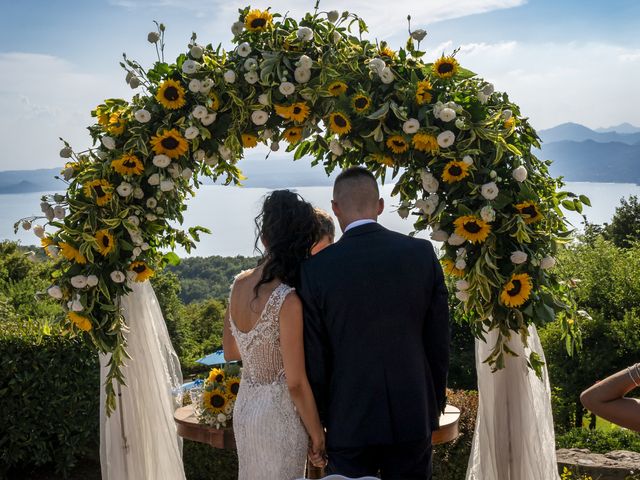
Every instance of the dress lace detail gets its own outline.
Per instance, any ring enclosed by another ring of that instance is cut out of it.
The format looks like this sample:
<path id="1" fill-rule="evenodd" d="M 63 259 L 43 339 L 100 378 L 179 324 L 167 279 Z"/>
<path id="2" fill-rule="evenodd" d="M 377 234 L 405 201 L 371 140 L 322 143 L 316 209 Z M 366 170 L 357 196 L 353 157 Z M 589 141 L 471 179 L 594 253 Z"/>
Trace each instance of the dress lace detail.
<path id="1" fill-rule="evenodd" d="M 240 351 L 243 364 L 243 372 L 240 388 L 234 410 L 234 430 L 239 461 L 239 480 L 285 480 L 303 478 L 308 442 L 308 436 L 288 392 L 280 345 L 280 310 L 286 298 L 294 289 L 281 283 L 272 292 L 256 325 L 248 332 L 240 331 L 230 317 L 231 330 Z M 233 300 L 231 294 L 229 305 Z"/>

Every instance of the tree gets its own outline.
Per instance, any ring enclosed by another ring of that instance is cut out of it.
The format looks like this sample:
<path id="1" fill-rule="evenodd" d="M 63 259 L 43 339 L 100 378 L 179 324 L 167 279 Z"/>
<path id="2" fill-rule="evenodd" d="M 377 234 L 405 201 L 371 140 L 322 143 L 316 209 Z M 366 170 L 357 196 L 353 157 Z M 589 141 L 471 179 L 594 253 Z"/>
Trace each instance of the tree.
<path id="1" fill-rule="evenodd" d="M 616 246 L 623 248 L 628 248 L 635 242 L 640 240 L 640 204 L 637 196 L 630 196 L 628 200 L 622 198 L 620 204 L 617 208 L 610 224 L 605 226 L 605 233 L 606 237 L 612 240 Z"/>

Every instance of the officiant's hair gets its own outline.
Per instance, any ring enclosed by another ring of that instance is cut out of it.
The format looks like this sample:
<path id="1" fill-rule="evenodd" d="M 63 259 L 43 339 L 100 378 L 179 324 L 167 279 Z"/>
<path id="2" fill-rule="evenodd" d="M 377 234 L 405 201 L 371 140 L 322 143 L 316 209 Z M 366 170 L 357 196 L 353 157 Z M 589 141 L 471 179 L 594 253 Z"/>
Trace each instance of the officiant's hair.
<path id="1" fill-rule="evenodd" d="M 345 170 L 338 175 L 334 183 L 333 196 L 336 201 L 340 203 L 342 208 L 349 207 L 359 211 L 370 206 L 379 201 L 379 189 L 375 177 L 370 171 L 362 167 L 352 167 Z"/>
<path id="2" fill-rule="evenodd" d="M 313 206 L 304 200 L 300 195 L 288 190 L 276 190 L 266 196 L 261 212 L 255 219 L 255 223 L 257 230 L 257 236 L 255 244 L 256 250 L 260 251 L 259 244 L 261 240 L 266 246 L 258 265 L 263 265 L 262 276 L 253 291 L 258 298 L 259 287 L 277 279 L 292 287 L 299 287 L 300 267 L 303 261 L 310 257 L 313 245 L 319 240 L 320 224 Z"/>

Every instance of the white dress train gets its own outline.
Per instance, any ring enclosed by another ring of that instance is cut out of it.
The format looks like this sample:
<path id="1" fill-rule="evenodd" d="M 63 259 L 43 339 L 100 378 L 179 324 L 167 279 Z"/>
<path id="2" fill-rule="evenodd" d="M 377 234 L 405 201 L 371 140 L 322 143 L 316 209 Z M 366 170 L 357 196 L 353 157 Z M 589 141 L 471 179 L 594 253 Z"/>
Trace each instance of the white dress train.
<path id="1" fill-rule="evenodd" d="M 182 458 L 182 442 L 176 431 L 173 415 L 176 404 L 172 393 L 180 390 L 182 379 L 179 361 L 171 343 L 159 304 L 149 281 L 133 284 L 133 291 L 122 299 L 121 305 L 129 330 L 126 336 L 128 344 L 127 351 L 131 357 L 123 368 L 126 384 L 116 391 L 122 393 L 117 399 L 117 409 L 107 418 L 105 410 L 105 395 L 103 385 L 107 370 L 108 355 L 100 355 L 101 375 L 100 424 L 100 451 L 102 480 L 185 480 Z"/>
<path id="2" fill-rule="evenodd" d="M 483 361 L 489 355 L 497 337 L 496 331 L 486 334 L 487 343 L 476 339 L 476 362 L 478 377 L 479 404 L 476 424 L 466 480 L 551 480 L 559 478 L 556 459 L 555 442 L 548 373 L 544 366 L 542 381 L 527 367 L 525 357 L 533 350 L 544 360 L 544 355 L 535 326 L 529 326 L 529 348 L 525 348 L 517 334 L 513 336 L 508 345 L 519 357 L 506 356 L 505 368 L 495 373 Z"/>

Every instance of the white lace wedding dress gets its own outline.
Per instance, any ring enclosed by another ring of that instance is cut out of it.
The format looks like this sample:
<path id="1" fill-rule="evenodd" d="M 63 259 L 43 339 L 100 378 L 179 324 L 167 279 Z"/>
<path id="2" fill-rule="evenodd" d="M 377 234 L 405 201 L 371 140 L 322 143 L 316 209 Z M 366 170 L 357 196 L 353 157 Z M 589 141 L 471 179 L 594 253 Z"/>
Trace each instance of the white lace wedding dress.
<path id="1" fill-rule="evenodd" d="M 308 436 L 289 394 L 280 347 L 280 331 L 279 320 L 281 308 L 286 296 L 295 289 L 281 283 L 272 292 L 256 325 L 248 332 L 239 331 L 231 317 L 230 322 L 231 330 L 240 350 L 243 366 L 242 378 L 233 416 L 233 423 L 239 461 L 239 480 L 291 480 L 303 477 L 308 444 Z"/>

